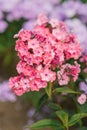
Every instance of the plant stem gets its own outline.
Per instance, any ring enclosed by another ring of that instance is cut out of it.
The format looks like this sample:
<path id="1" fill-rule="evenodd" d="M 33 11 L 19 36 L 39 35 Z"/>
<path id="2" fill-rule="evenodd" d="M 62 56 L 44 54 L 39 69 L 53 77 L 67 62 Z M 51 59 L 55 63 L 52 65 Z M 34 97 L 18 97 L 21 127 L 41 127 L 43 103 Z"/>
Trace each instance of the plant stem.
<path id="1" fill-rule="evenodd" d="M 52 90 L 52 84 L 53 83 L 49 82 L 47 88 L 45 90 L 49 98 L 49 100 L 51 100 Z"/>

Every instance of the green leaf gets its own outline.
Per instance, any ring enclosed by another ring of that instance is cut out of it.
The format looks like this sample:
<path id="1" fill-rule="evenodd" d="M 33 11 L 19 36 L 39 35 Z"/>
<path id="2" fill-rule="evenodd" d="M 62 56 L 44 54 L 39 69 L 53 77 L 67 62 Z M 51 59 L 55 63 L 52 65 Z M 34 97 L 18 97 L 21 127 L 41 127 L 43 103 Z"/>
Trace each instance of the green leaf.
<path id="1" fill-rule="evenodd" d="M 87 127 L 82 127 L 77 130 L 87 130 Z"/>
<path id="2" fill-rule="evenodd" d="M 87 113 L 87 101 L 86 103 L 82 105 L 78 104 L 77 103 L 79 111 L 82 113 Z"/>
<path id="3" fill-rule="evenodd" d="M 51 119 L 45 119 L 41 120 L 31 125 L 30 128 L 35 129 L 47 128 L 51 127 L 49 128 L 56 128 L 61 129 L 62 127 L 60 123 L 55 120 Z"/>
<path id="4" fill-rule="evenodd" d="M 47 102 L 48 98 L 47 94 L 46 93 L 42 95 L 38 101 L 36 109 L 36 111 L 37 113 L 46 102 Z"/>
<path id="5" fill-rule="evenodd" d="M 60 92 L 58 93 L 62 92 L 75 94 L 80 94 L 80 92 L 77 92 L 67 87 L 59 87 L 61 88 L 57 88 L 52 92 Z"/>
<path id="6" fill-rule="evenodd" d="M 68 113 L 65 112 L 61 110 L 62 111 L 57 111 L 56 114 L 59 118 L 63 124 L 64 127 L 68 129 Z"/>
<path id="7" fill-rule="evenodd" d="M 62 107 L 58 104 L 54 103 L 49 103 L 48 105 L 51 109 L 56 110 L 60 110 L 61 108 Z"/>
<path id="8" fill-rule="evenodd" d="M 86 117 L 87 117 L 87 113 L 78 113 L 80 114 L 76 114 L 72 116 L 69 122 L 69 126 L 73 126 L 74 125 L 83 118 Z"/>

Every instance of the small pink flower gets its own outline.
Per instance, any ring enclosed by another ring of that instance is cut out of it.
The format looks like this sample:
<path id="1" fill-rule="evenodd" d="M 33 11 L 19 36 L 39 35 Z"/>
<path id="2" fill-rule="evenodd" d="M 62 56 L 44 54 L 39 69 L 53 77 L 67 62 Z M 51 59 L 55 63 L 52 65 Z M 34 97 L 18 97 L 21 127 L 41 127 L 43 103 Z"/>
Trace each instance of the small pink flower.
<path id="1" fill-rule="evenodd" d="M 41 80 L 43 79 L 35 78 L 34 80 L 30 81 L 31 91 L 38 91 L 42 88 L 46 88 L 47 86 L 47 82 L 43 81 Z"/>
<path id="2" fill-rule="evenodd" d="M 57 72 L 58 80 L 59 85 L 67 85 L 69 83 L 70 79 L 68 75 L 67 74 L 66 72 L 65 74 L 63 70 Z"/>
<path id="3" fill-rule="evenodd" d="M 28 44 L 28 49 L 32 49 L 30 48 L 35 49 L 39 47 L 39 43 L 37 39 L 33 39 L 29 41 Z"/>
<path id="4" fill-rule="evenodd" d="M 80 66 L 76 61 L 74 66 L 73 64 L 70 68 L 70 74 L 72 77 L 75 82 L 78 78 L 78 76 L 80 72 Z"/>
<path id="5" fill-rule="evenodd" d="M 85 94 L 81 94 L 78 98 L 77 100 L 79 104 L 83 105 L 86 101 L 86 99 L 87 99 Z"/>
<path id="6" fill-rule="evenodd" d="M 38 17 L 37 22 L 35 22 L 39 25 L 41 25 L 48 22 L 48 19 L 45 14 L 44 16 L 44 13 L 41 13 Z"/>
<path id="7" fill-rule="evenodd" d="M 57 19 L 51 19 L 49 23 L 51 24 L 53 28 L 56 27 L 58 27 L 58 23 L 59 24 Z"/>
<path id="8" fill-rule="evenodd" d="M 16 37 L 20 38 L 21 41 L 26 42 L 24 41 L 29 41 L 31 36 L 31 34 L 29 30 L 25 30 L 21 29 L 18 34 L 15 35 L 14 38 L 18 38 Z"/>
<path id="9" fill-rule="evenodd" d="M 60 85 L 67 85 L 69 83 L 70 79 L 70 78 L 75 82 L 78 78 L 78 76 L 80 72 L 80 67 L 78 63 L 76 62 L 75 61 L 75 65 L 68 64 L 68 63 L 63 65 L 60 67 L 60 71 L 57 72 L 58 82 Z"/>
<path id="10" fill-rule="evenodd" d="M 74 39 L 70 41 L 69 40 L 70 44 L 68 43 L 66 44 L 65 42 L 65 50 L 64 48 L 65 55 L 65 57 L 68 61 L 70 58 L 74 58 L 75 60 L 79 58 L 81 54 L 82 50 L 79 43 L 78 44 L 77 39 L 74 38 Z"/>
<path id="11" fill-rule="evenodd" d="M 21 75 L 19 76 L 15 76 L 17 77 L 11 78 L 9 80 L 9 87 L 13 90 L 16 95 L 20 96 L 24 94 L 26 92 L 30 91 L 29 80 L 30 79 L 23 79 L 25 78 Z"/>
<path id="12" fill-rule="evenodd" d="M 86 73 L 87 73 L 87 66 L 83 71 Z"/>
<path id="13" fill-rule="evenodd" d="M 53 82 L 56 78 L 56 73 L 51 71 L 52 70 L 46 68 L 44 69 L 40 72 L 41 77 L 43 81 L 50 82 L 48 81 Z"/>

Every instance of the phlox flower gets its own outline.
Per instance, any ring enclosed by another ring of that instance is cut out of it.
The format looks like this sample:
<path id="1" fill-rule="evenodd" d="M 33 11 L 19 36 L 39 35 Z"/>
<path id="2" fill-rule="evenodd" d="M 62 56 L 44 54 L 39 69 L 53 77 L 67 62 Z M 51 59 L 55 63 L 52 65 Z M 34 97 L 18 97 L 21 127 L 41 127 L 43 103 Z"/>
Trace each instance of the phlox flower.
<path id="1" fill-rule="evenodd" d="M 40 73 L 42 80 L 45 81 L 50 82 L 48 81 L 53 82 L 56 78 L 56 73 L 51 71 L 52 70 L 50 70 L 46 68 L 44 69 L 40 72 Z"/>
<path id="2" fill-rule="evenodd" d="M 64 73 L 64 70 L 59 71 L 57 72 L 58 80 L 59 85 L 67 85 L 69 83 L 70 79 L 70 77 L 66 74 L 68 73 Z"/>
<path id="3" fill-rule="evenodd" d="M 48 22 L 48 18 L 43 14 L 45 13 L 41 14 L 38 16 L 38 20 L 37 18 L 36 24 L 41 25 Z"/>
<path id="4" fill-rule="evenodd" d="M 71 78 L 74 82 L 75 81 L 78 79 L 78 75 L 80 72 L 80 67 L 78 63 L 75 63 L 75 65 L 73 65 L 66 63 L 68 64 L 65 64 L 61 66 L 59 71 L 57 73 L 58 81 L 59 85 L 67 85 L 69 82 Z"/>
<path id="5" fill-rule="evenodd" d="M 35 78 L 34 80 L 30 81 L 31 91 L 38 91 L 42 88 L 46 88 L 47 86 L 47 82 L 42 80 L 42 79 L 37 78 L 39 79 Z"/>
<path id="6" fill-rule="evenodd" d="M 77 100 L 79 104 L 83 105 L 86 101 L 87 98 L 85 94 L 81 94 L 78 98 Z"/>
<path id="7" fill-rule="evenodd" d="M 58 80 L 58 84 L 61 85 L 66 85 L 70 82 L 71 78 L 74 83 L 78 78 L 78 76 L 80 72 L 80 67 L 78 63 L 76 62 L 72 65 L 65 62 L 72 58 L 74 59 L 72 60 L 76 60 L 80 57 L 81 53 L 81 48 L 79 43 L 76 37 L 70 32 L 65 24 L 65 23 L 59 21 L 55 19 L 48 20 L 48 19 L 44 14 L 40 14 L 33 29 L 31 31 L 29 30 L 23 30 L 19 31 L 19 33 L 15 35 L 15 38 L 19 38 L 17 39 L 15 48 L 18 53 L 18 55 L 20 58 L 20 60 L 18 64 L 17 65 L 17 69 L 19 76 L 18 76 L 11 78 L 10 77 L 9 84 L 11 89 L 19 96 L 27 92 L 32 91 L 38 91 L 42 88 L 46 88 L 48 83 L 49 82 L 53 82 L 56 80 Z M 58 70 L 56 73 L 56 68 L 58 68 Z"/>
<path id="8" fill-rule="evenodd" d="M 29 81 L 29 80 L 22 77 L 22 75 L 20 75 L 13 78 L 10 78 L 9 81 L 9 85 L 16 95 L 20 96 L 26 92 L 28 92 L 30 90 Z"/>

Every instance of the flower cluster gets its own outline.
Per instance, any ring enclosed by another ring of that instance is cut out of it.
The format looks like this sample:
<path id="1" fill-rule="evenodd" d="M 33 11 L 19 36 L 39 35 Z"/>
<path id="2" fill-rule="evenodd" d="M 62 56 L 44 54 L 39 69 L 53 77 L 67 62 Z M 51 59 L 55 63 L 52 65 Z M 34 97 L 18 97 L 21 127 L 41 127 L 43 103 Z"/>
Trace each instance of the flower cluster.
<path id="1" fill-rule="evenodd" d="M 17 34 L 14 37 L 19 39 L 16 42 L 16 46 L 15 48 L 17 52 L 18 50 L 18 55 L 20 58 L 20 60 L 17 66 L 17 70 L 19 74 L 20 75 L 13 78 L 10 78 L 9 82 L 10 88 L 12 88 L 14 92 L 18 95 L 22 95 L 22 94 L 31 90 L 32 91 L 39 91 L 40 88 L 46 88 L 48 82 L 54 82 L 57 78 L 58 80 L 58 84 L 61 85 L 65 85 L 69 83 L 70 79 L 74 81 L 76 81 L 78 77 L 78 75 L 80 71 L 80 67 L 78 63 L 76 61 L 80 56 L 81 54 L 81 48 L 79 43 L 77 39 L 74 35 L 75 34 L 70 33 L 67 27 L 64 23 L 59 21 L 55 19 L 48 20 L 48 19 L 44 14 L 40 14 L 38 17 L 35 27 L 31 30 L 33 31 L 27 30 L 22 30 Z M 73 59 L 75 62 L 71 65 L 70 63 L 66 63 L 71 59 Z M 56 73 L 56 69 L 57 67 L 58 71 Z"/>

